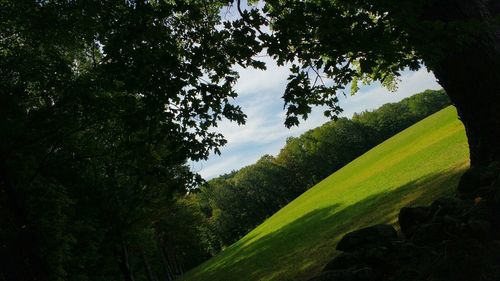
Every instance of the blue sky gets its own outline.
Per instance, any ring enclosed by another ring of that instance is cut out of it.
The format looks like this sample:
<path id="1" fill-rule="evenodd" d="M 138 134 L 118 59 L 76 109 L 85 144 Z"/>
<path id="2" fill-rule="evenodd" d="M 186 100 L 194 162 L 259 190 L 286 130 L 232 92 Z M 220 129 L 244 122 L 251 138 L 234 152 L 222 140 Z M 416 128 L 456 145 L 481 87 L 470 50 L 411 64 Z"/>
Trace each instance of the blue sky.
<path id="1" fill-rule="evenodd" d="M 288 129 L 283 125 L 285 114 L 281 97 L 284 91 L 289 73 L 288 67 L 278 67 L 274 62 L 267 58 L 263 58 L 267 65 L 267 70 L 263 71 L 251 69 L 237 69 L 240 73 L 240 78 L 235 87 L 240 96 L 233 103 L 240 105 L 247 116 L 247 123 L 241 127 L 224 119 L 214 131 L 221 132 L 229 142 L 221 150 L 221 155 L 211 155 L 207 161 L 191 163 L 191 169 L 207 179 L 238 169 L 253 163 L 265 154 L 276 155 L 284 145 L 287 138 L 291 136 L 297 136 L 330 120 L 324 116 L 322 108 L 315 108 L 307 120 L 301 122 L 300 126 Z M 344 97 L 340 96 L 340 104 L 344 111 L 341 115 L 349 117 L 355 112 L 374 109 L 385 103 L 398 101 L 426 89 L 440 89 L 433 74 L 424 69 L 414 72 L 406 71 L 402 73 L 401 80 L 397 92 L 390 92 L 377 83 L 362 87 L 356 95 Z"/>

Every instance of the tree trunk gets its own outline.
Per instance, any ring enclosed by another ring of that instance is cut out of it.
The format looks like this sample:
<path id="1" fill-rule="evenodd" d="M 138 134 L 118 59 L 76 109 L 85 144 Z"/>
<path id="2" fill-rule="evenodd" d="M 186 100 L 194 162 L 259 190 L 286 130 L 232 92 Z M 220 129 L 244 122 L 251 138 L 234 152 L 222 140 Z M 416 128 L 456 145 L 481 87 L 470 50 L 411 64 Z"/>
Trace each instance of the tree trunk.
<path id="1" fill-rule="evenodd" d="M 36 231 L 28 222 L 23 202 L 13 184 L 4 175 L 3 169 L 0 164 L 0 262 L 0 275 L 7 280 L 25 281 L 32 280 L 44 281 L 49 279 L 42 260 L 37 251 L 38 249 Z"/>
<path id="2" fill-rule="evenodd" d="M 166 280 L 170 281 L 173 280 L 174 280 L 174 275 L 172 270 L 170 266 L 166 257 L 166 255 L 162 245 L 160 244 L 162 243 L 158 243 L 160 249 L 161 259 L 162 257 L 162 262 L 166 275 Z"/>
<path id="3" fill-rule="evenodd" d="M 145 252 L 142 248 L 141 250 L 141 255 L 143 263 L 143 264 L 145 268 L 147 275 L 149 281 L 156 281 L 156 278 L 155 278 Z"/>
<path id="4" fill-rule="evenodd" d="M 481 28 L 474 31 L 469 40 L 448 49 L 442 58 L 431 63 L 431 68 L 438 80 L 445 90 L 456 107 L 460 118 L 464 125 L 469 143 L 471 166 L 484 166 L 494 161 L 500 161 L 500 28 L 498 22 L 494 23 L 492 19 L 498 14 L 499 5 L 483 0 L 448 0 L 434 3 L 443 4 L 435 10 L 432 17 L 442 22 L 459 19 L 465 21 L 477 22 L 481 23 Z"/>
<path id="5" fill-rule="evenodd" d="M 121 248 L 120 257 L 120 269 L 123 275 L 124 279 L 124 281 L 135 281 L 135 280 L 133 276 L 132 270 L 129 263 L 129 258 L 127 246 L 123 245 Z"/>
<path id="6" fill-rule="evenodd" d="M 161 247 L 163 255 L 172 273 L 173 273 L 174 279 L 179 276 L 183 274 L 184 272 L 182 264 L 178 262 L 178 260 L 176 257 L 175 252 L 171 251 L 170 252 L 164 243 L 162 247 Z"/>

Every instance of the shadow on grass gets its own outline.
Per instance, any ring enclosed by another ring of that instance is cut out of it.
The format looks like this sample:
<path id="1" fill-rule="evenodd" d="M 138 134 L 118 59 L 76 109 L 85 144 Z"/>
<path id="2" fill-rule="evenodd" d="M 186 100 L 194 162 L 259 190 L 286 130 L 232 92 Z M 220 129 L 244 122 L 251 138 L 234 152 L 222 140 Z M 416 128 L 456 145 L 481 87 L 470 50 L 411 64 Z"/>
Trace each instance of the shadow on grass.
<path id="1" fill-rule="evenodd" d="M 187 280 L 305 280 L 317 274 L 327 262 L 336 255 L 335 246 L 344 234 L 359 228 L 381 223 L 395 223 L 400 208 L 410 205 L 425 205 L 430 203 L 438 197 L 452 195 L 461 175 L 465 171 L 466 166 L 426 176 L 402 186 L 370 196 L 350 206 L 343 206 L 335 204 L 326 208 L 316 209 L 310 212 L 281 228 L 255 241 L 245 244 L 253 238 L 247 236 L 223 252 L 197 275 L 189 276 Z"/>

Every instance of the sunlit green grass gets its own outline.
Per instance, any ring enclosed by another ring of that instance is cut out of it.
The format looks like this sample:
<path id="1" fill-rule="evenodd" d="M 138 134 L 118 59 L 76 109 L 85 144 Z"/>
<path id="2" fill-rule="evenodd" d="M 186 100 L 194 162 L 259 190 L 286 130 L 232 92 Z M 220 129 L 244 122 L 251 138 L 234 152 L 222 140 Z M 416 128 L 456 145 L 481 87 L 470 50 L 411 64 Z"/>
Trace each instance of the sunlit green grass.
<path id="1" fill-rule="evenodd" d="M 463 127 L 457 118 L 455 107 L 448 107 L 409 128 L 371 150 L 327 178 L 286 206 L 240 240 L 213 258 L 183 276 L 181 280 L 208 280 L 212 281 L 233 280 L 304 280 L 316 275 L 330 259 L 337 254 L 334 247 L 343 234 L 358 228 L 379 223 L 396 223 L 398 211 L 402 206 L 428 204 L 438 197 L 452 194 L 460 176 L 468 166 L 468 151 Z"/>

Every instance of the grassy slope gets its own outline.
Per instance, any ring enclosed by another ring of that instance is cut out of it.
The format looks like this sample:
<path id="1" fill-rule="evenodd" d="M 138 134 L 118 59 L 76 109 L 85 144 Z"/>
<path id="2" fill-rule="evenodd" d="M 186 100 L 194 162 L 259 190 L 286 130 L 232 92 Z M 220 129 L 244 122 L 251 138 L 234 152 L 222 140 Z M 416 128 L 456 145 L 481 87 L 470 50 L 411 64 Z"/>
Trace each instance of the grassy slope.
<path id="1" fill-rule="evenodd" d="M 379 223 L 395 223 L 399 209 L 404 206 L 428 204 L 437 197 L 452 194 L 459 177 L 468 166 L 468 151 L 463 126 L 457 119 L 455 108 L 448 107 L 409 128 L 371 150 L 324 180 L 279 211 L 247 235 L 215 257 L 183 276 L 180 280 L 303 280 L 313 276 L 336 254 L 335 245 L 343 234 L 358 228 Z"/>

